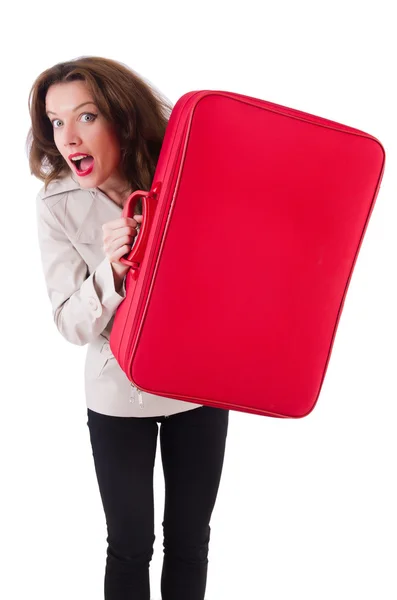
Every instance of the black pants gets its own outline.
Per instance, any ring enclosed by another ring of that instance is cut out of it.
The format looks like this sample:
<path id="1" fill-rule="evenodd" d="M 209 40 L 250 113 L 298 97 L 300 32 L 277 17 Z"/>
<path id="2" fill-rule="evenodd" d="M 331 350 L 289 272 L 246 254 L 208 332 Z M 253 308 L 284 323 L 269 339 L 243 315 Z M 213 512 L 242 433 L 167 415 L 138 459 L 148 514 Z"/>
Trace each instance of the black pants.
<path id="1" fill-rule="evenodd" d="M 107 416 L 88 409 L 88 424 L 98 483 L 107 523 L 108 543 L 104 586 L 106 600 L 150 600 L 149 565 L 153 554 L 154 534 L 154 508 L 153 473 L 159 422 L 161 455 L 165 480 L 165 502 L 163 524 L 164 557 L 161 580 L 162 600 L 203 600 L 207 581 L 208 549 L 210 534 L 210 520 L 218 491 L 223 464 L 229 417 L 229 410 L 205 406 L 166 417 L 149 417 L 143 418 Z"/>

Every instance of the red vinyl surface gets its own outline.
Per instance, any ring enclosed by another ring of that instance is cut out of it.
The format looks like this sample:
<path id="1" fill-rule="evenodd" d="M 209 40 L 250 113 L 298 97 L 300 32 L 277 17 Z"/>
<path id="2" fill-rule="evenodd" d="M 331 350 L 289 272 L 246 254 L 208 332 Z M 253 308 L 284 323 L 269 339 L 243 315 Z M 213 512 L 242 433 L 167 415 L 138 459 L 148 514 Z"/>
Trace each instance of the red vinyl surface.
<path id="1" fill-rule="evenodd" d="M 308 114 L 260 100 L 226 92 L 204 91 L 185 94 L 173 109 L 153 183 L 161 184 L 156 211 L 142 262 L 127 274 L 127 297 L 117 310 L 110 341 L 113 353 L 131 381 L 144 391 L 199 403 L 270 416 L 303 417 L 315 406 L 325 375 L 340 314 L 358 251 L 377 195 L 384 168 L 385 154 L 380 142 L 364 132 Z"/>

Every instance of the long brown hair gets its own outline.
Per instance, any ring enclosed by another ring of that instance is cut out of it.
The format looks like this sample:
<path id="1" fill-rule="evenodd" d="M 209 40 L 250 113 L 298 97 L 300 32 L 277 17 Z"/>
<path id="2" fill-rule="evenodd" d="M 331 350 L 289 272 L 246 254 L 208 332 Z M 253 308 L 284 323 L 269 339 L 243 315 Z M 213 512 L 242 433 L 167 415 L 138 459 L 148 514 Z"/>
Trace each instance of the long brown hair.
<path id="1" fill-rule="evenodd" d="M 172 106 L 170 102 L 151 85 L 138 76 L 134 71 L 122 63 L 102 57 L 87 56 L 59 63 L 41 73 L 34 82 L 29 93 L 29 110 L 31 118 L 31 127 L 28 133 L 26 142 L 31 174 L 44 181 L 46 190 L 49 183 L 55 179 L 62 178 L 70 174 L 70 169 L 54 143 L 53 128 L 46 114 L 45 100 L 48 89 L 52 84 L 80 80 L 85 81 L 99 109 L 106 119 L 114 125 L 121 149 L 121 170 L 132 189 L 149 190 L 151 185 Z"/>

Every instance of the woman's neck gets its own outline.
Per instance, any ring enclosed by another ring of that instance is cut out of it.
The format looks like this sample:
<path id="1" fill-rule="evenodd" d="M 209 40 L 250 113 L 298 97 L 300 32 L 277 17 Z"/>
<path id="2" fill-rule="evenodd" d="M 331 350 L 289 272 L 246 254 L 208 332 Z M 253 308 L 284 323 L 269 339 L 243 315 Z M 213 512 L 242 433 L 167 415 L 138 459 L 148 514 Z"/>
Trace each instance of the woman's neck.
<path id="1" fill-rule="evenodd" d="M 128 183 L 124 182 L 121 184 L 115 185 L 110 182 L 105 182 L 105 184 L 98 186 L 98 189 L 107 196 L 114 202 L 119 206 L 123 207 L 126 201 L 133 191 L 131 186 Z"/>

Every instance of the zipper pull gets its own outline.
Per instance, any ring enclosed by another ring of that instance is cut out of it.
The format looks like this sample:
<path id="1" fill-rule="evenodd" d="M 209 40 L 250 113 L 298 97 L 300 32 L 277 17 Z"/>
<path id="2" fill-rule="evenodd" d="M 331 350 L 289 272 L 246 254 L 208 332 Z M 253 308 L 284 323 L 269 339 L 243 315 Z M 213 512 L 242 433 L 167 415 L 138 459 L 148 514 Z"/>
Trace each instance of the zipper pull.
<path id="1" fill-rule="evenodd" d="M 136 398 L 136 394 L 138 396 L 139 408 L 142 409 L 144 408 L 144 404 L 142 396 L 142 392 L 135 386 L 131 383 L 130 384 L 131 388 L 130 393 L 130 400 L 129 398 L 130 403 L 134 403 Z"/>
<path id="2" fill-rule="evenodd" d="M 139 408 L 141 409 L 145 408 L 144 407 L 142 396 L 142 391 L 137 388 L 136 388 L 138 395 Z"/>
<path id="3" fill-rule="evenodd" d="M 130 397 L 129 401 L 130 403 L 134 403 L 135 401 L 135 388 L 132 383 L 130 384 L 131 388 L 130 393 Z"/>

